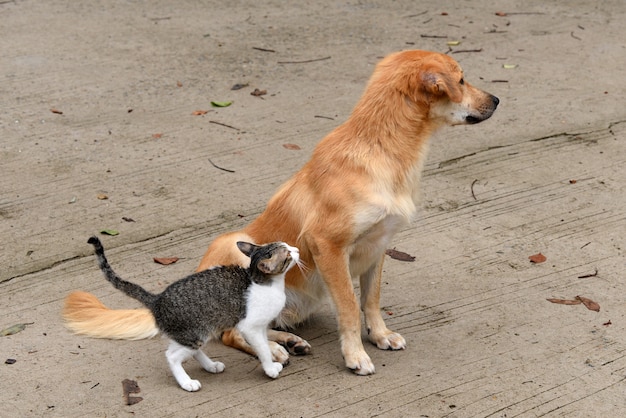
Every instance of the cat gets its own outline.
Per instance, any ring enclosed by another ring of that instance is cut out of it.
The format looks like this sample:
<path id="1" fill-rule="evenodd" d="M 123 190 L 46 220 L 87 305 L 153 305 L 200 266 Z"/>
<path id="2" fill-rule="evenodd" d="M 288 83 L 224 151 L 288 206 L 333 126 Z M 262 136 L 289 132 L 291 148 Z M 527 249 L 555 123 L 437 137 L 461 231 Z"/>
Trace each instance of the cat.
<path id="1" fill-rule="evenodd" d="M 259 245 L 243 242 L 236 242 L 239 250 L 251 259 L 250 267 L 232 266 L 221 266 L 195 273 L 171 284 L 161 294 L 153 294 L 136 284 L 123 280 L 111 268 L 105 256 L 103 247 L 99 239 L 94 236 L 87 241 L 94 246 L 100 268 L 106 278 L 116 288 L 144 304 L 152 313 L 160 330 L 171 339 L 166 355 L 172 374 L 182 389 L 189 391 L 198 391 L 201 387 L 200 381 L 191 379 L 181 364 L 193 356 L 207 372 L 222 373 L 225 367 L 223 363 L 211 360 L 200 348 L 210 339 L 219 336 L 223 331 L 236 327 L 255 351 L 267 376 L 275 379 L 283 369 L 282 363 L 273 361 L 267 338 L 267 328 L 284 307 L 286 298 L 284 281 L 286 272 L 299 262 L 299 250 L 281 242 Z"/>

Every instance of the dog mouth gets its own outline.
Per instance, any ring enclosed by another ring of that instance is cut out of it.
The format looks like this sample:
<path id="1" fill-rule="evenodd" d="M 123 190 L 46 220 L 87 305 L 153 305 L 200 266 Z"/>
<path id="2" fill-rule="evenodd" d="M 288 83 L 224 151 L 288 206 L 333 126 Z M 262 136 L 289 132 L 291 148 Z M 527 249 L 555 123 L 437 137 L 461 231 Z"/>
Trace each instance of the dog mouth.
<path id="1" fill-rule="evenodd" d="M 465 120 L 467 124 L 477 124 L 487 118 L 481 118 L 474 116 L 470 116 L 472 115 L 468 116 L 467 116 Z M 488 115 L 487 117 L 489 117 Z"/>
<path id="2" fill-rule="evenodd" d="M 465 119 L 466 124 L 476 124 L 481 122 L 491 117 L 497 107 L 499 103 L 499 99 L 495 96 L 491 96 L 491 106 L 486 109 L 484 109 L 484 113 L 481 113 L 477 115 L 468 115 Z"/>

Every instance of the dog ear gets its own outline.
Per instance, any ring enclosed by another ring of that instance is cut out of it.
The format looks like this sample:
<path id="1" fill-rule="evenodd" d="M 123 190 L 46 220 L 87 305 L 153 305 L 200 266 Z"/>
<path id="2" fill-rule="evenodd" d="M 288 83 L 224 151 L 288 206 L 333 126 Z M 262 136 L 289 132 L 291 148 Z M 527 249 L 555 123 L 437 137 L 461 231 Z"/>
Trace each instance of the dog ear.
<path id="1" fill-rule="evenodd" d="M 439 96 L 445 94 L 453 102 L 457 103 L 461 102 L 463 95 L 458 81 L 453 80 L 450 76 L 436 73 L 425 73 L 422 78 L 422 81 L 426 91 L 436 96 Z"/>

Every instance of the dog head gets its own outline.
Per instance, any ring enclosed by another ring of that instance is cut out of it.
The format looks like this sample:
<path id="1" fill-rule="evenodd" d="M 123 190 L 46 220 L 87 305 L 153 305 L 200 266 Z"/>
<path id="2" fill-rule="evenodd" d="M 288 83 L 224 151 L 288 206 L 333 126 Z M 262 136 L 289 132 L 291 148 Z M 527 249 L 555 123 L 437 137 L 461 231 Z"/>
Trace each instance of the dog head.
<path id="1" fill-rule="evenodd" d="M 433 52 L 416 51 L 404 51 L 390 55 L 381 62 L 377 70 L 378 75 L 387 79 L 389 86 L 400 92 L 411 105 L 416 107 L 419 112 L 427 112 L 428 119 L 438 124 L 447 125 L 474 124 L 488 119 L 493 113 L 497 107 L 499 102 L 498 98 L 473 86 L 465 81 L 462 69 L 456 61 L 447 55 Z"/>

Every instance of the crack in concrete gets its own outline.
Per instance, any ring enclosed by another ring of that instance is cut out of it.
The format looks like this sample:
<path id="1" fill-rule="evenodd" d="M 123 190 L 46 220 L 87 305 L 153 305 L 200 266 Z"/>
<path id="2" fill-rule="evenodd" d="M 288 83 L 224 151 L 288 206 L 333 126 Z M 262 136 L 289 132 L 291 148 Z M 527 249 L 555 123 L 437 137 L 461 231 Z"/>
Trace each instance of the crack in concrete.
<path id="1" fill-rule="evenodd" d="M 613 130 L 613 127 L 626 122 L 626 120 L 619 120 L 621 121 L 610 122 L 606 128 L 594 130 L 574 133 L 562 132 L 528 140 L 525 142 L 536 142 L 553 139 L 559 137 L 575 137 L 583 135 L 587 135 L 596 134 L 600 132 L 607 132 L 614 137 L 616 136 Z M 519 145 L 519 143 L 507 145 L 490 146 L 484 149 L 457 157 L 442 161 L 436 167 L 440 169 L 456 164 L 465 159 L 474 156 L 497 149 L 515 146 Z"/>

